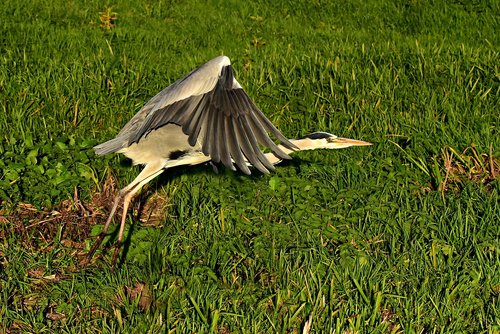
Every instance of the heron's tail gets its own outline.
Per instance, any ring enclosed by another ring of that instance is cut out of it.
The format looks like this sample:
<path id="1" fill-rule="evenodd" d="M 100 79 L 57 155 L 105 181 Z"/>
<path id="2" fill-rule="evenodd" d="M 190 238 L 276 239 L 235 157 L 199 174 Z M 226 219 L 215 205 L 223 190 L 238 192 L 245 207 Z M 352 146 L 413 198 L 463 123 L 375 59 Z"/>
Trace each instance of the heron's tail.
<path id="1" fill-rule="evenodd" d="M 113 153 L 118 151 L 124 147 L 124 140 L 121 138 L 117 137 L 115 138 L 100 144 L 94 147 L 94 150 L 97 155 L 104 155 L 109 153 Z"/>

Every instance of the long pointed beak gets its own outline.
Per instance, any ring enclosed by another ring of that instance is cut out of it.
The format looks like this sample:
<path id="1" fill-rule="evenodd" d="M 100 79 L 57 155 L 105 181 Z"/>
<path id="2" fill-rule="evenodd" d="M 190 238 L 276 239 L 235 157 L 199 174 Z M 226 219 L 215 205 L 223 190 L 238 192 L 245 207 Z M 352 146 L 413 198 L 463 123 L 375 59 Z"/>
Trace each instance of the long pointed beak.
<path id="1" fill-rule="evenodd" d="M 372 143 L 359 140 L 352 139 L 339 137 L 333 138 L 334 137 L 326 139 L 329 141 L 329 142 L 337 144 L 343 144 L 341 145 L 345 147 L 352 146 L 366 146 L 373 145 Z"/>

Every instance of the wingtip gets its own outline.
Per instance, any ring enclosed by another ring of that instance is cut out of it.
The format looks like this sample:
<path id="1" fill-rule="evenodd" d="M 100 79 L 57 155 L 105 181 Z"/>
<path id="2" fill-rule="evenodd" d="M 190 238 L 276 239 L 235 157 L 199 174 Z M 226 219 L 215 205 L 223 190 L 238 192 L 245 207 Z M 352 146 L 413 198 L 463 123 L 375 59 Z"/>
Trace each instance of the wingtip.
<path id="1" fill-rule="evenodd" d="M 221 66 L 227 66 L 231 65 L 231 61 L 230 61 L 229 57 L 228 57 L 224 55 L 222 56 L 220 56 L 216 58 L 219 62 Z"/>

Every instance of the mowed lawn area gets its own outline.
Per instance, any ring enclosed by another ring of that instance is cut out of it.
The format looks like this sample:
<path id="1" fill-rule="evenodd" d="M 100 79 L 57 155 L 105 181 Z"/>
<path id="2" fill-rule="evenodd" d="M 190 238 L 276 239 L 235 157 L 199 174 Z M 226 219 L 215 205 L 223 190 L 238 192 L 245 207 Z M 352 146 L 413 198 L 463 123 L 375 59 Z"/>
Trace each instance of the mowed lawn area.
<path id="1" fill-rule="evenodd" d="M 500 333 L 500 2 L 496 0 L 472 1 L 419 0 L 179 1 L 120 1 L 4 0 L 0 12 L 0 333 Z M 236 78 L 261 110 L 289 138 L 299 138 L 317 130 L 370 142 L 374 145 L 331 151 L 299 152 L 267 176 L 255 170 L 250 177 L 217 165 L 218 173 L 209 165 L 170 169 L 143 189 L 128 216 L 124 247 L 116 269 L 109 267 L 118 228 L 114 225 L 94 260 L 84 268 L 78 264 L 103 226 L 116 192 L 134 179 L 141 169 L 120 155 L 96 156 L 91 147 L 112 138 L 152 96 L 196 67 L 221 54 L 231 58 Z"/>

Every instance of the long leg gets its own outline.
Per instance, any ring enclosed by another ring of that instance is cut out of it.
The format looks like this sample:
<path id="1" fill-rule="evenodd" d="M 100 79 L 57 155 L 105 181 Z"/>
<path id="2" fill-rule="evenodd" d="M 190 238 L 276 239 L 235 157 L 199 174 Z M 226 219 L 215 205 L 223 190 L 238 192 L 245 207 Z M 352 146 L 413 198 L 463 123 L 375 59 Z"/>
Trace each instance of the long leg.
<path id="1" fill-rule="evenodd" d="M 113 207 L 101 233 L 99 235 L 95 243 L 89 252 L 85 260 L 80 263 L 84 265 L 90 261 L 94 254 L 101 244 L 116 213 L 117 208 L 122 198 L 124 199 L 124 210 L 122 216 L 122 223 L 120 227 L 120 232 L 119 239 L 121 243 L 121 236 L 123 233 L 124 225 L 129 204 L 134 194 L 145 184 L 158 175 L 163 171 L 163 166 L 160 161 L 151 164 L 147 164 L 141 172 L 131 183 L 121 190 L 119 192 L 114 201 Z"/>
<path id="2" fill-rule="evenodd" d="M 124 189 L 119 191 L 118 195 L 115 198 L 113 206 L 109 216 L 108 217 L 103 229 L 96 239 L 96 241 L 91 249 L 87 255 L 86 261 L 84 261 L 84 264 L 90 262 L 96 250 L 98 249 L 102 242 L 112 221 L 115 214 L 121 198 L 123 197 L 123 193 L 122 193 L 125 188 Z"/>
<path id="3" fill-rule="evenodd" d="M 163 172 L 163 168 L 158 169 L 156 171 L 152 170 L 150 175 L 146 177 L 137 184 L 130 191 L 124 195 L 124 202 L 123 209 L 118 237 L 117 243 L 116 243 L 114 252 L 112 260 L 112 266 L 115 266 L 122 243 L 124 229 L 129 205 L 135 195 L 143 186 Z"/>

